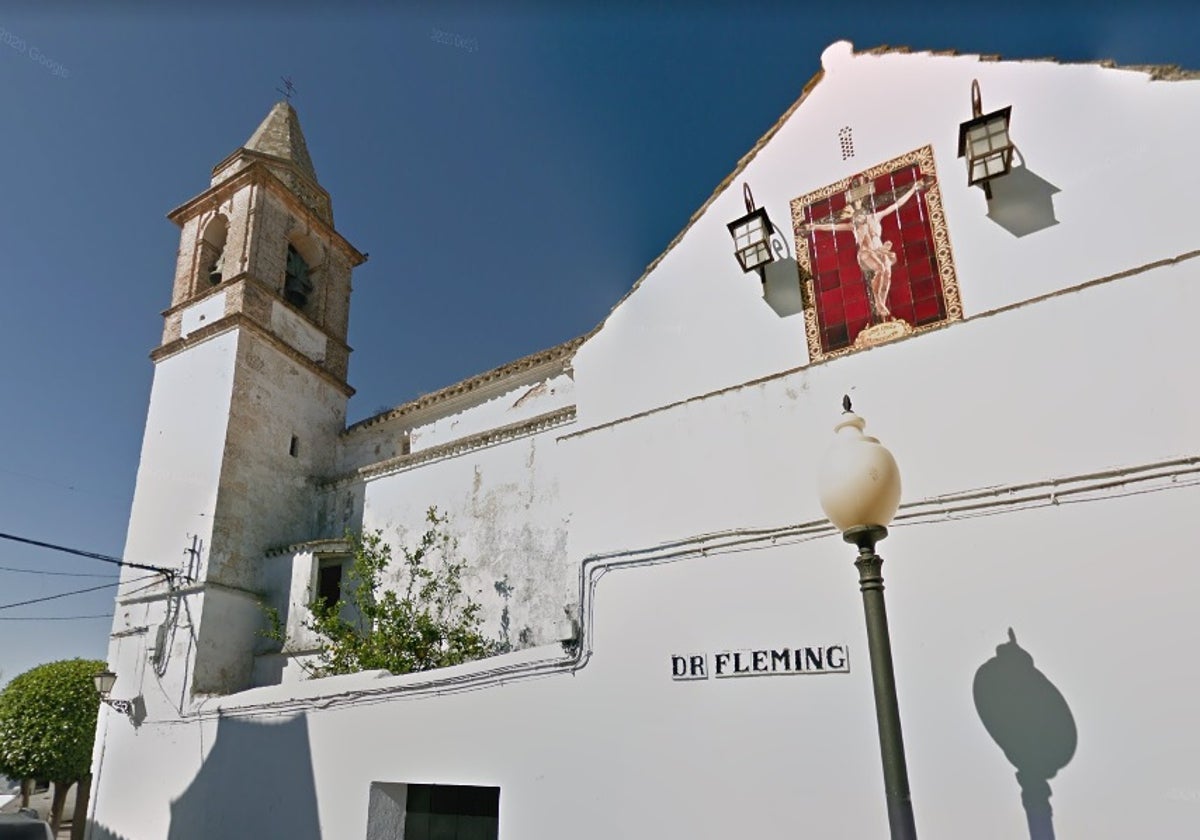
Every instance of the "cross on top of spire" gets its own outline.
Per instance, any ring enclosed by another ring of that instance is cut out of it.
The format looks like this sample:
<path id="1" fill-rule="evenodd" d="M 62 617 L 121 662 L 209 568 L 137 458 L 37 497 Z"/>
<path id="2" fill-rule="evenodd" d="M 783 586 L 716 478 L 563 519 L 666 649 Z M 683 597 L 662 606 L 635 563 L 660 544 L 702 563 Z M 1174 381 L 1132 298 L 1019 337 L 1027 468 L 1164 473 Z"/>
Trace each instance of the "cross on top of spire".
<path id="1" fill-rule="evenodd" d="M 281 80 L 283 84 L 283 88 L 276 87 L 276 91 L 284 95 L 286 101 L 290 102 L 291 98 L 295 94 L 296 90 L 290 76 L 280 76 Z"/>

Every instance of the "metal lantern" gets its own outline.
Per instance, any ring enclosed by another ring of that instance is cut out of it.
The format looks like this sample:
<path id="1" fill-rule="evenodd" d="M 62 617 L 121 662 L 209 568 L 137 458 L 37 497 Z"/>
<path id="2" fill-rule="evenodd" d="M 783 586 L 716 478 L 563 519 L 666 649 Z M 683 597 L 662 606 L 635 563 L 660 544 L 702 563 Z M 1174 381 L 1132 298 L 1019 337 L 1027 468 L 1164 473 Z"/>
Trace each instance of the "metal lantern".
<path id="1" fill-rule="evenodd" d="M 140 697 L 132 700 L 112 699 L 110 695 L 118 676 L 110 670 L 106 670 L 93 675 L 94 684 L 102 702 L 110 707 L 120 714 L 128 717 L 136 722 L 140 722 L 144 717 L 144 705 L 139 713 Z"/>
<path id="2" fill-rule="evenodd" d="M 97 691 L 102 698 L 107 698 L 111 692 L 116 682 L 117 676 L 113 671 L 105 670 L 94 675 L 93 679 Z"/>
<path id="3" fill-rule="evenodd" d="M 753 197 L 749 185 L 745 183 L 743 187 L 747 214 L 727 225 L 735 243 L 735 255 L 744 272 L 757 271 L 765 282 L 765 276 L 763 267 L 774 259 L 769 240 L 774 228 L 764 207 L 755 209 Z"/>
<path id="4" fill-rule="evenodd" d="M 960 126 L 958 157 L 966 157 L 968 170 L 968 186 L 981 185 L 990 200 L 991 196 L 989 180 L 1008 174 L 1011 169 L 1014 148 L 1009 133 L 1011 106 L 983 115 L 980 87 L 977 80 L 972 81 L 972 102 L 973 118 Z"/>

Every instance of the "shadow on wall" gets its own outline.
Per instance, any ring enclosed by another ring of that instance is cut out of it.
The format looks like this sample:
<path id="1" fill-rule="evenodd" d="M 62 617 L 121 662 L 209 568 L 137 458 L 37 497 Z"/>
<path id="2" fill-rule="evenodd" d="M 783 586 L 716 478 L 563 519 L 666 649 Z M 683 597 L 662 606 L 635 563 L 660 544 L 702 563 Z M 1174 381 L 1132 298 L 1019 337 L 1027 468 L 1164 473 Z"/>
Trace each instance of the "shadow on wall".
<path id="1" fill-rule="evenodd" d="M 89 840 L 130 840 L 126 836 L 112 831 L 102 825 L 92 822 L 89 836 Z"/>
<path id="2" fill-rule="evenodd" d="M 1027 167 L 1023 156 L 1016 152 L 1020 165 L 1013 167 L 1009 174 L 991 181 L 992 198 L 988 203 L 988 217 L 1016 237 L 1022 237 L 1057 224 L 1053 203 L 1053 195 L 1061 191 L 1058 187 L 1043 179 Z"/>
<path id="3" fill-rule="evenodd" d="M 1009 641 L 998 646 L 995 657 L 983 664 L 975 674 L 973 689 L 975 707 L 985 728 L 1017 771 L 1016 777 L 1021 789 L 1021 800 L 1026 813 L 1031 840 L 1054 840 L 1053 816 L 1050 803 L 1051 791 L 1048 781 L 1070 762 L 1077 747 L 1077 732 L 1074 719 L 1063 695 L 1033 664 L 1032 656 L 1018 645 L 1012 628 L 1008 632 Z"/>
<path id="4" fill-rule="evenodd" d="M 297 716 L 280 723 L 264 723 L 227 718 L 219 721 L 212 749 L 192 783 L 172 806 L 168 840 L 209 840 L 213 838 L 277 837 L 292 840 L 321 840 L 306 718 Z"/>

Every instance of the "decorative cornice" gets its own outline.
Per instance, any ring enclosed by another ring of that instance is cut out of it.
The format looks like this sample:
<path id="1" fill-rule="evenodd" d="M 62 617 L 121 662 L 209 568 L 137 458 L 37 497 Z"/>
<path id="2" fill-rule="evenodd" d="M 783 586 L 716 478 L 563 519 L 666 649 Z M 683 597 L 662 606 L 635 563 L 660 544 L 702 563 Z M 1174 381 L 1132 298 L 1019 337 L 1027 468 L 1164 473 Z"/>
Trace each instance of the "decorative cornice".
<path id="1" fill-rule="evenodd" d="M 349 398 L 356 390 L 309 358 L 287 344 L 255 320 L 240 312 L 236 312 L 225 316 L 180 338 L 169 342 L 160 346 L 150 353 L 151 360 L 157 363 L 217 336 L 238 328 L 243 328 L 253 332 L 295 362 L 321 377 Z"/>
<path id="2" fill-rule="evenodd" d="M 215 580 L 209 579 L 194 582 L 181 587 L 160 589 L 142 594 L 130 595 L 126 597 L 118 597 L 117 602 L 122 605 L 129 605 L 139 603 L 145 603 L 200 594 L 223 593 L 258 602 L 264 597 L 264 593 L 257 591 L 222 583 Z"/>
<path id="3" fill-rule="evenodd" d="M 264 552 L 265 556 L 293 555 L 303 553 L 310 553 L 318 556 L 350 554 L 351 550 L 350 543 L 341 538 L 327 538 L 325 539 L 317 539 L 269 548 Z"/>
<path id="4" fill-rule="evenodd" d="M 288 204 L 290 209 L 323 234 L 350 258 L 352 268 L 367 261 L 367 256 L 359 251 L 334 228 L 311 209 L 281 180 L 269 169 L 265 160 L 252 160 L 248 165 L 217 185 L 213 186 L 167 214 L 169 220 L 181 227 L 192 217 L 204 211 L 217 207 L 240 189 L 253 184 L 268 187 Z"/>
<path id="5" fill-rule="evenodd" d="M 516 438 L 528 436 L 572 422 L 576 416 L 576 407 L 571 405 L 527 420 L 492 429 L 413 453 L 398 456 L 348 472 L 319 483 L 320 487 L 330 487 L 349 482 L 367 480 L 402 471 L 428 462 L 452 457 L 505 442 Z"/>
<path id="6" fill-rule="evenodd" d="M 264 281 L 246 271 L 241 273 L 221 282 L 218 286 L 213 286 L 175 306 L 169 306 L 159 314 L 164 318 L 168 318 L 174 314 L 223 292 L 229 292 L 237 283 L 244 282 L 256 286 L 271 297 L 271 301 L 286 307 L 294 314 L 323 335 L 327 341 L 350 354 L 355 349 L 317 323 L 303 310 L 290 304 Z"/>
<path id="7" fill-rule="evenodd" d="M 512 379 L 521 374 L 526 374 L 541 367 L 551 368 L 558 366 L 565 369 L 579 346 L 589 337 L 590 333 L 524 357 L 462 381 L 352 424 L 341 433 L 346 435 L 386 421 L 408 416 L 472 393 L 486 386 Z"/>

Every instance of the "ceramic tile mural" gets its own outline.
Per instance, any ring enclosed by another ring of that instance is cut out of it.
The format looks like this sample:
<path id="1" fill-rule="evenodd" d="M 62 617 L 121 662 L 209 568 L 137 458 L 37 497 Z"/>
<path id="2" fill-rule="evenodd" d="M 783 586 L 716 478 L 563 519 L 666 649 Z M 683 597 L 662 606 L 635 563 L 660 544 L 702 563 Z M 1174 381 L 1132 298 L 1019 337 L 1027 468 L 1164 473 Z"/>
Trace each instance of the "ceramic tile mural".
<path id="1" fill-rule="evenodd" d="M 791 206 L 798 260 L 803 270 L 806 330 L 812 361 L 891 340 L 963 317 L 931 147 L 927 146 L 793 200 Z"/>

